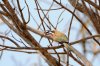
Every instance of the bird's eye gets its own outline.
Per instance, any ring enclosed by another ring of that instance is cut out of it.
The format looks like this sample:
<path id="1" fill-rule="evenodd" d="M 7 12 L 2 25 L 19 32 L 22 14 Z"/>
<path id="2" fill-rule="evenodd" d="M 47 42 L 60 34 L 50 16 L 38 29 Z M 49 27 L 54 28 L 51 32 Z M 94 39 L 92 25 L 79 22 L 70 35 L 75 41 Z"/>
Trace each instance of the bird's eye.
<path id="1" fill-rule="evenodd" d="M 52 34 L 52 32 L 48 30 L 46 31 L 46 35 Z"/>
<path id="2" fill-rule="evenodd" d="M 46 33 L 46 35 L 53 34 L 55 34 L 55 31 L 53 30 L 51 31 L 47 30 Z"/>

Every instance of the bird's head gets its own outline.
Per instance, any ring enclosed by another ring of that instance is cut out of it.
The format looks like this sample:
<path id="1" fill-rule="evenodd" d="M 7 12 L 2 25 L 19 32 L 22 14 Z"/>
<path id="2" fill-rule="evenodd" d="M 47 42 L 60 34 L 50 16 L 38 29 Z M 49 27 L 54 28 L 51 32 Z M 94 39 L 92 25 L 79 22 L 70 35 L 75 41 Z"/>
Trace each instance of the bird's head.
<path id="1" fill-rule="evenodd" d="M 51 30 L 53 31 L 48 31 L 46 35 L 52 39 L 55 35 L 56 31 L 57 30 Z"/>
<path id="2" fill-rule="evenodd" d="M 51 30 L 53 31 L 49 31 L 47 34 L 47 36 L 53 40 L 53 41 L 60 42 L 66 42 L 67 40 L 67 38 L 65 34 L 61 32 L 56 30 Z"/>

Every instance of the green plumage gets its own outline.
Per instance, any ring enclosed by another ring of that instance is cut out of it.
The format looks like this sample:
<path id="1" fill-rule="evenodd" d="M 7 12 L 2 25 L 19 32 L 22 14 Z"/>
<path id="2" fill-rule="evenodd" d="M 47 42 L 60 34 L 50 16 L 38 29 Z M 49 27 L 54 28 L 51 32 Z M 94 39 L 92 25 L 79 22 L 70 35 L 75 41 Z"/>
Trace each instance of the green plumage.
<path id="1" fill-rule="evenodd" d="M 54 29 L 52 36 L 51 37 L 54 41 L 59 42 L 68 42 L 68 40 L 67 36 L 63 33 L 59 31 L 55 30 Z"/>

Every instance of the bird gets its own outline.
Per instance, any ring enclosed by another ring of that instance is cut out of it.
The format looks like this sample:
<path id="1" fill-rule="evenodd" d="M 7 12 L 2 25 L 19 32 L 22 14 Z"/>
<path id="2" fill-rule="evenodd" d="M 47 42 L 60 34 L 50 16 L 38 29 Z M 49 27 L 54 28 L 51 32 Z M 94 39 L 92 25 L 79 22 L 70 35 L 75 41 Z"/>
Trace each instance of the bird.
<path id="1" fill-rule="evenodd" d="M 58 42 L 64 45 L 65 50 L 68 51 L 72 51 L 75 55 L 76 53 L 76 57 L 77 55 L 85 64 L 85 66 L 92 66 L 90 62 L 86 59 L 87 58 L 83 56 L 85 55 L 83 55 L 76 49 L 70 45 L 69 46 L 68 42 L 69 44 L 67 36 L 63 33 L 57 30 L 52 30 L 52 32 L 51 30 L 49 34 L 49 31 L 47 35 L 53 40 L 53 41 Z"/>
<path id="2" fill-rule="evenodd" d="M 51 39 L 52 37 L 52 40 L 60 43 L 64 43 L 68 42 L 68 40 L 67 36 L 63 33 L 59 31 L 55 30 L 54 30 L 52 31 L 51 31 L 50 35 L 49 35 Z"/>

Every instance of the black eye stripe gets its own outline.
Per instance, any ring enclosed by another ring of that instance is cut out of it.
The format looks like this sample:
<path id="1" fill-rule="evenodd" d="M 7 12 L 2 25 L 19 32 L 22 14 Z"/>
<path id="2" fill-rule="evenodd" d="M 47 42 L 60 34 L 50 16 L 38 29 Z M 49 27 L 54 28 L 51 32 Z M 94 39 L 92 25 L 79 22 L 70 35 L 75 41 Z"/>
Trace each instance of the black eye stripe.
<path id="1" fill-rule="evenodd" d="M 55 34 L 55 31 L 53 30 L 51 31 L 47 30 L 46 33 L 46 35 Z"/>
<path id="2" fill-rule="evenodd" d="M 53 33 L 55 33 L 55 31 L 50 31 Z"/>

